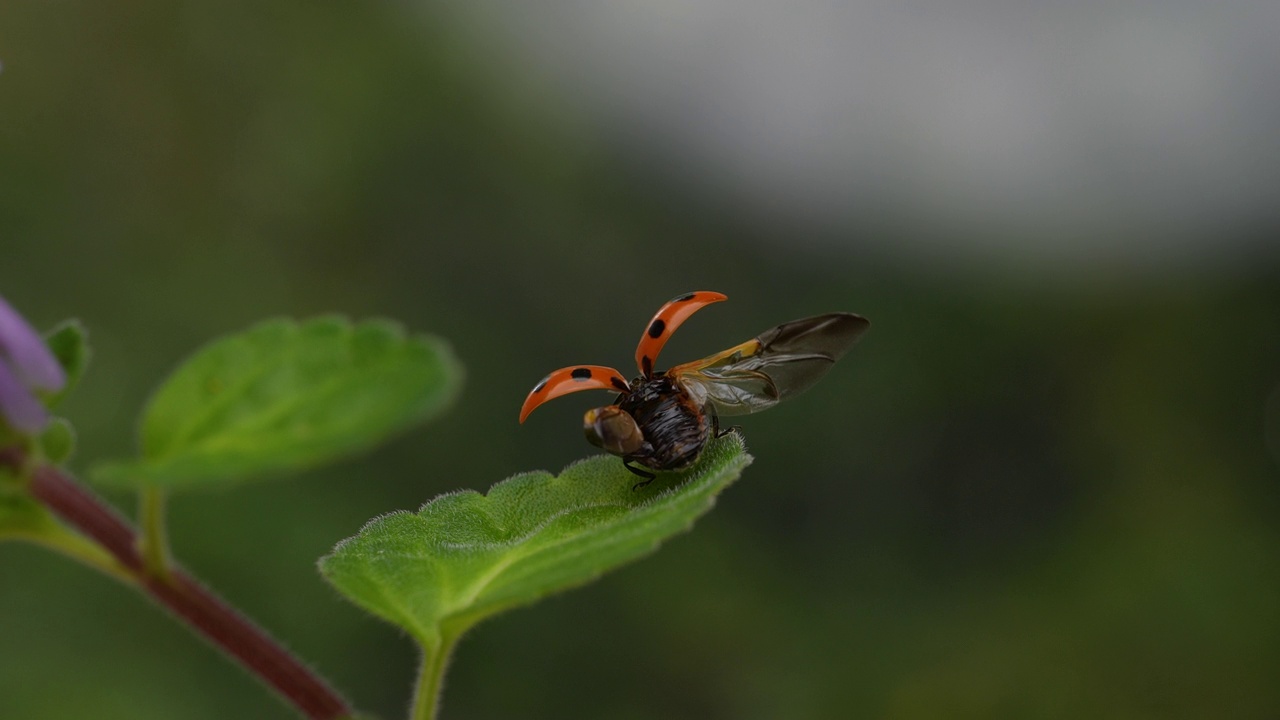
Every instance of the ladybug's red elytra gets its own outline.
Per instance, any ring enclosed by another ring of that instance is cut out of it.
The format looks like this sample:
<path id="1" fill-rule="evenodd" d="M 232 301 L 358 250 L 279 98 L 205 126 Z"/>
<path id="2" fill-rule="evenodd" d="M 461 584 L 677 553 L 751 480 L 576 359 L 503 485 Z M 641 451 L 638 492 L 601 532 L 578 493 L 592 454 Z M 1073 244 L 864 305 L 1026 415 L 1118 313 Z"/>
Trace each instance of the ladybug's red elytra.
<path id="1" fill-rule="evenodd" d="M 594 365 L 576 365 L 554 371 L 537 384 L 525 399 L 519 418 L 522 424 L 532 411 L 548 400 L 581 390 L 602 389 L 619 393 L 614 404 L 586 411 L 583 429 L 590 443 L 622 458 L 626 468 L 644 479 L 633 487 L 642 488 L 654 479 L 654 472 L 685 469 L 694 463 L 711 437 L 720 435 L 719 417 L 754 413 L 776 405 L 813 385 L 854 343 L 869 326 L 867 319 L 852 313 L 831 313 L 783 323 L 748 341 L 711 356 L 655 373 L 654 368 L 660 351 L 677 328 L 699 309 L 728 298 L 719 292 L 701 291 L 681 295 L 662 306 L 646 327 L 635 352 L 640 375 L 629 382 L 614 368 Z"/>

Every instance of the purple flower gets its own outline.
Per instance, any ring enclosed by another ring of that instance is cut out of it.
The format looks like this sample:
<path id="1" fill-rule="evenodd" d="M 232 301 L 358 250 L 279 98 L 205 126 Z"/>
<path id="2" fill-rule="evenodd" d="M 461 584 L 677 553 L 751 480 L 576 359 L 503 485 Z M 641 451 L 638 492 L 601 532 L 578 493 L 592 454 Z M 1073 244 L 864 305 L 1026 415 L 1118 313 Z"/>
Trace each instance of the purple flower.
<path id="1" fill-rule="evenodd" d="M 4 299 L 0 296 L 0 419 L 16 430 L 28 433 L 39 432 L 48 421 L 48 412 L 34 391 L 57 391 L 66 384 L 65 373 L 41 337 Z"/>

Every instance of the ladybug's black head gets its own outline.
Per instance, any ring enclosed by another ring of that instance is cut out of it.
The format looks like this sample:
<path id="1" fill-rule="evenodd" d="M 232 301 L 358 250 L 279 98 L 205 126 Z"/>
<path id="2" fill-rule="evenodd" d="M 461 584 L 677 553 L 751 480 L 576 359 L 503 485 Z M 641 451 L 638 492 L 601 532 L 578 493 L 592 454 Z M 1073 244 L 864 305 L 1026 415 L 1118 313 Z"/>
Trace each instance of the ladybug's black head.
<path id="1" fill-rule="evenodd" d="M 640 450 L 644 442 L 644 437 L 633 417 L 615 404 L 587 411 L 584 417 L 584 433 L 590 443 L 612 454 L 625 457 Z"/>

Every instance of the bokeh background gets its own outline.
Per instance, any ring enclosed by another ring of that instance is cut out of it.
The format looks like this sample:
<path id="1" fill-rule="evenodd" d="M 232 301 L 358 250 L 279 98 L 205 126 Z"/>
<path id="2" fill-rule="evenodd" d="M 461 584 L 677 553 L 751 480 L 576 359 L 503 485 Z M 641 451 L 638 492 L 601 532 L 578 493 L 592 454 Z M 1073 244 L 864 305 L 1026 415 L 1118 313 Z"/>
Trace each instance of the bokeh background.
<path id="1" fill-rule="evenodd" d="M 718 289 L 732 298 L 691 320 L 663 354 L 670 363 L 722 349 L 783 321 L 838 308 L 871 317 L 871 333 L 811 394 L 742 423 L 756 462 L 693 532 L 596 583 L 484 624 L 460 646 L 445 697 L 445 718 L 1273 718 L 1280 714 L 1280 241 L 1280 4 L 1261 2 L 1016 3 L 985 1 L 538 3 L 46 2 L 0 2 L 0 292 L 43 328 L 72 315 L 89 325 L 96 361 L 66 411 L 81 433 L 76 469 L 133 452 L 135 417 L 160 377 L 205 340 L 273 315 L 385 315 L 452 340 L 470 375 L 454 412 L 369 455 L 299 477 L 175 498 L 171 539 L 184 562 L 334 681 L 360 707 L 387 719 L 404 716 L 417 657 L 408 639 L 341 600 L 317 575 L 313 562 L 372 516 L 590 454 L 578 427 L 589 398 L 560 400 L 518 427 L 518 405 L 547 370 L 582 361 L 626 367 L 645 322 L 662 301 L 691 289 Z M 0 545 L 0 718 L 21 720 L 290 718 L 288 709 L 136 594 L 37 548 Z"/>

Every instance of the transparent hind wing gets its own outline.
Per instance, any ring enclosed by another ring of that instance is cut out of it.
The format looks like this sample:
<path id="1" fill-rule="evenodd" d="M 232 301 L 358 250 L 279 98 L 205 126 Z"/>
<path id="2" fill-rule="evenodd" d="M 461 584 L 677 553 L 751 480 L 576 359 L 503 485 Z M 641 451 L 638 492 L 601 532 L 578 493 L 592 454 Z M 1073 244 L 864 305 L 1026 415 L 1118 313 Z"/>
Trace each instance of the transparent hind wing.
<path id="1" fill-rule="evenodd" d="M 751 414 L 769 408 L 802 392 L 818 381 L 840 357 L 844 355 L 870 324 L 866 319 L 851 313 L 832 313 L 785 323 L 769 330 L 752 340 L 706 358 L 674 367 L 667 372 L 699 404 L 713 408 L 719 416 Z"/>

